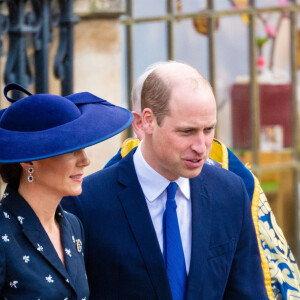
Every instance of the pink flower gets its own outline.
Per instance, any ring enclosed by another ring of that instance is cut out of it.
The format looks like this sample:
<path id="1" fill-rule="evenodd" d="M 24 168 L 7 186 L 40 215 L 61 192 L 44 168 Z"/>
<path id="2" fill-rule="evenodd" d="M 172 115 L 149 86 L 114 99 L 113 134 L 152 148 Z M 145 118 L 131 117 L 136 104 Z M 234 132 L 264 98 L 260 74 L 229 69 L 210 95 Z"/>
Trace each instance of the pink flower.
<path id="1" fill-rule="evenodd" d="M 265 65 L 265 61 L 263 57 L 262 56 L 258 56 L 256 59 L 256 65 L 258 69 L 258 70 L 262 70 Z"/>
<path id="2" fill-rule="evenodd" d="M 276 35 L 276 31 L 274 27 L 268 24 L 265 24 L 265 29 L 268 35 L 268 36 L 273 37 L 277 36 Z"/>
<path id="3" fill-rule="evenodd" d="M 288 1 L 289 0 L 278 0 L 278 4 L 282 6 L 287 6 L 289 4 Z"/>

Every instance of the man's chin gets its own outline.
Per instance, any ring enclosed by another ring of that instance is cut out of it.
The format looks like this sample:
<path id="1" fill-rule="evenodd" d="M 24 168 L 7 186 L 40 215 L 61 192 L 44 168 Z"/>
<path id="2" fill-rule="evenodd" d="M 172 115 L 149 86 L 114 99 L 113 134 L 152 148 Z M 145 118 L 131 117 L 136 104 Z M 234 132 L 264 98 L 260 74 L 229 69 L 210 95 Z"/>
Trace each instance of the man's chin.
<path id="1" fill-rule="evenodd" d="M 200 167 L 193 170 L 189 170 L 183 173 L 186 173 L 180 176 L 182 177 L 187 178 L 192 178 L 196 177 L 201 173 L 203 166 Z"/>

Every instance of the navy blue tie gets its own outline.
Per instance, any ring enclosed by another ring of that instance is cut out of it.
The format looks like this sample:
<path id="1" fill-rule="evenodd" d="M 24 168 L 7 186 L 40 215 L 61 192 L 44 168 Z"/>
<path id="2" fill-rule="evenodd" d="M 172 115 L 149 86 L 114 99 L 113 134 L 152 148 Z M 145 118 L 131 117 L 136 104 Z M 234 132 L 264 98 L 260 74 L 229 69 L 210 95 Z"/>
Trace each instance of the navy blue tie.
<path id="1" fill-rule="evenodd" d="M 177 215 L 176 211 L 177 205 L 176 206 L 175 196 L 178 186 L 175 182 L 171 182 L 167 188 L 167 198 L 166 207 L 163 218 L 163 223 L 164 241 L 163 245 L 164 251 L 163 250 L 165 264 L 171 290 L 173 298 L 173 300 L 184 300 L 186 279 L 187 276 L 183 249 L 181 239 Z"/>

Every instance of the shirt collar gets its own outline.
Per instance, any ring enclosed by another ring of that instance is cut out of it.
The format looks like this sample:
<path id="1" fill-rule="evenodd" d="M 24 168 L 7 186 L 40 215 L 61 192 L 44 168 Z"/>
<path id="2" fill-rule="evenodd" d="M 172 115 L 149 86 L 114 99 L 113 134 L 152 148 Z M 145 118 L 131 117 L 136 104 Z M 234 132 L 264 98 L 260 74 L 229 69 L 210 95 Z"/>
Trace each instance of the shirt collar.
<path id="1" fill-rule="evenodd" d="M 151 202 L 158 198 L 166 189 L 170 182 L 170 181 L 161 175 L 152 168 L 144 159 L 141 150 L 142 140 L 133 156 L 133 158 L 135 167 L 138 178 L 144 194 L 147 199 Z M 175 181 L 178 185 L 180 190 L 185 198 L 189 200 L 190 198 L 190 192 L 189 179 L 181 177 Z"/>

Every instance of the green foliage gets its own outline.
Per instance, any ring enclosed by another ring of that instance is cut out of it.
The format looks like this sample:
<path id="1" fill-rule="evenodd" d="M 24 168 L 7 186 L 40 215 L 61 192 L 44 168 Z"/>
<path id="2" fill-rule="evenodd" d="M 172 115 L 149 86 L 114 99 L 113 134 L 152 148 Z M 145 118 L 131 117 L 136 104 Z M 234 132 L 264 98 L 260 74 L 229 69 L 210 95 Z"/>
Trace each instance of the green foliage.
<path id="1" fill-rule="evenodd" d="M 260 38 L 262 37 L 258 37 L 257 36 L 256 41 L 257 46 L 261 48 L 268 40 L 268 37 Z"/>

